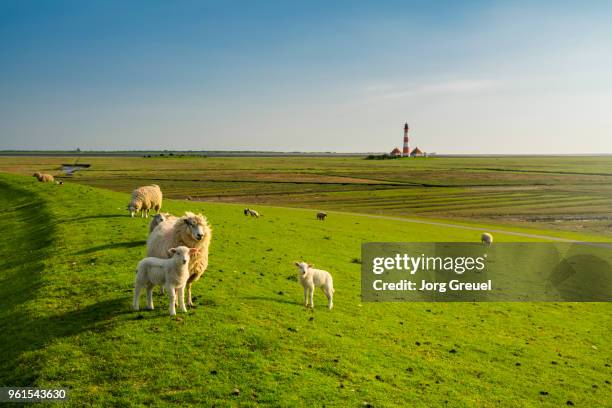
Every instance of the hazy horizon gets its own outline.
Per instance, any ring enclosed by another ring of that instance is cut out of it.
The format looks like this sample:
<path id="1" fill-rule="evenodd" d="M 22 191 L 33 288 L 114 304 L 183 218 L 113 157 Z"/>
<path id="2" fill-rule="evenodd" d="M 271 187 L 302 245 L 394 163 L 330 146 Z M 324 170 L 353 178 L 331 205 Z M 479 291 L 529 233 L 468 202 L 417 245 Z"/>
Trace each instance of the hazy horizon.
<path id="1" fill-rule="evenodd" d="M 442 154 L 612 154 L 612 79 L 611 2 L 414 2 L 394 1 L 372 2 L 180 2 L 146 1 L 119 2 L 5 1 L 0 4 L 0 93 L 0 150 L 167 150 L 330 152 L 384 152 L 401 145 L 404 121 L 410 124 L 411 147 Z"/>

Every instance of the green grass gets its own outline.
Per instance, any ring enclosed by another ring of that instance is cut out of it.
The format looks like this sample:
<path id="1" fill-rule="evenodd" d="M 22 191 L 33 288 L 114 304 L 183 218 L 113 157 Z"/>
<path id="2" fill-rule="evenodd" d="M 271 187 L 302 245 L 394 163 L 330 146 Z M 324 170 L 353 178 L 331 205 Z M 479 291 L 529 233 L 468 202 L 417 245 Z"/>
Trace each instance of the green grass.
<path id="1" fill-rule="evenodd" d="M 543 156 L 430 158 L 375 161 L 354 157 L 297 157 L 200 158 L 84 157 L 79 161 L 91 164 L 90 168 L 77 172 L 70 181 L 127 193 L 137 186 L 149 183 L 159 184 L 168 198 L 185 199 L 190 196 L 194 200 L 276 205 L 324 210 L 342 210 L 407 217 L 419 216 L 494 223 L 536 228 L 595 233 L 612 237 L 612 157 L 547 157 Z M 61 175 L 60 164 L 75 162 L 75 157 L 0 157 L 0 170 L 26 174 L 41 170 Z"/>
<path id="2" fill-rule="evenodd" d="M 586 303 L 399 303 L 373 304 L 360 301 L 360 243 L 366 241 L 473 241 L 479 238 L 476 231 L 407 223 L 334 212 L 326 222 L 315 221 L 314 211 L 261 206 L 262 219 L 244 218 L 241 206 L 167 200 L 163 209 L 175 213 L 189 210 L 206 213 L 214 229 L 209 270 L 194 286 L 196 308 L 174 320 L 167 315 L 167 299 L 156 294 L 156 311 L 131 312 L 130 307 L 135 264 L 145 254 L 146 220 L 129 218 L 124 208 L 129 195 L 68 183 L 62 186 L 37 183 L 33 178 L 2 174 L 0 178 L 0 228 L 3 232 L 0 248 L 0 352 L 0 384 L 69 388 L 71 405 L 128 406 L 132 405 L 275 406 L 360 406 L 364 401 L 377 406 L 563 406 L 569 399 L 577 406 L 606 406 L 612 398 L 612 354 L 610 350 L 611 304 Z M 305 310 L 301 303 L 302 294 L 292 262 L 303 258 L 333 273 L 336 292 L 334 311 L 325 310 L 322 293 L 315 293 L 315 311 Z M 496 241 L 517 241 L 515 236 L 496 234 Z M 233 387 L 240 389 L 240 395 L 231 395 Z"/>

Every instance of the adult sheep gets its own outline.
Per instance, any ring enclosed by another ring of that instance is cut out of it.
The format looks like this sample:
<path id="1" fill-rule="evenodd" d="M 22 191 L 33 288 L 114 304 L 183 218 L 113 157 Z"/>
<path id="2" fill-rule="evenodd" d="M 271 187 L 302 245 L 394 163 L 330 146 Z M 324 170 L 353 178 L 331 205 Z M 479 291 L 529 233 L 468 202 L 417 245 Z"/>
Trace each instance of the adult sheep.
<path id="1" fill-rule="evenodd" d="M 190 259 L 189 270 L 190 275 L 186 284 L 188 303 L 189 306 L 193 306 L 191 291 L 191 285 L 200 278 L 207 268 L 208 262 L 209 247 L 212 236 L 212 230 L 205 217 L 200 214 L 196 215 L 190 212 L 186 212 L 181 218 L 170 217 L 156 226 L 149 236 L 147 243 L 147 256 L 151 257 L 168 258 L 168 250 L 180 246 L 185 246 L 189 248 L 197 248 L 200 250 Z"/>
<path id="2" fill-rule="evenodd" d="M 130 203 L 128 204 L 127 208 L 132 218 L 139 211 L 141 211 L 141 217 L 148 217 L 150 208 L 158 212 L 160 211 L 162 204 L 162 193 L 158 185 L 150 185 L 137 188 L 138 189 L 133 190 Z"/>
<path id="3" fill-rule="evenodd" d="M 487 245 L 491 245 L 493 241 L 493 238 L 491 234 L 486 232 L 481 235 L 481 241 L 482 243 Z"/>
<path id="4" fill-rule="evenodd" d="M 54 182 L 54 178 L 52 175 L 48 174 L 41 173 L 39 172 L 35 172 L 33 175 L 33 177 L 37 178 L 39 182 Z"/>

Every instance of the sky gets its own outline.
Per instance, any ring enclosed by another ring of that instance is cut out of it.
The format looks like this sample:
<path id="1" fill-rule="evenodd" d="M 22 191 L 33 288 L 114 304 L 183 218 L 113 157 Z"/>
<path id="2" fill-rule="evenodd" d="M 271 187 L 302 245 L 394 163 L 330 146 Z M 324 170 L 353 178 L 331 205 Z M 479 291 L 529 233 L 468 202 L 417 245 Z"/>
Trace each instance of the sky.
<path id="1" fill-rule="evenodd" d="M 73 149 L 112 150 L 155 149 L 382 152 L 402 144 L 404 121 L 410 124 L 411 146 L 430 152 L 457 154 L 564 154 L 612 153 L 612 2 L 604 1 L 368 1 L 88 1 L 0 0 L 0 149 Z"/>

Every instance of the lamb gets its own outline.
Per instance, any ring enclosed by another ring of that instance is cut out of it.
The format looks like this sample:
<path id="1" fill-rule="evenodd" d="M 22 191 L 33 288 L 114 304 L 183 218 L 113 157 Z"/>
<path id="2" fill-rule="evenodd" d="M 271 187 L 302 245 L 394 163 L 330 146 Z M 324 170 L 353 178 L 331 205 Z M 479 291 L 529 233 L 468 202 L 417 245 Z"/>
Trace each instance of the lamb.
<path id="1" fill-rule="evenodd" d="M 327 218 L 327 213 L 323 212 L 318 212 L 317 215 L 317 220 L 325 220 L 326 216 Z"/>
<path id="2" fill-rule="evenodd" d="M 52 175 L 48 174 L 41 173 L 39 172 L 35 172 L 33 175 L 33 177 L 37 178 L 39 182 L 54 182 L 54 178 Z"/>
<path id="3" fill-rule="evenodd" d="M 199 249 L 195 248 L 189 248 L 185 246 L 180 246 L 168 250 L 169 259 L 164 259 L 153 257 L 147 257 L 143 259 L 138 263 L 134 285 L 134 289 L 133 310 L 139 310 L 139 297 L 141 289 L 146 287 L 147 291 L 147 309 L 152 310 L 154 309 L 152 292 L 155 285 L 163 285 L 168 293 L 169 299 L 169 312 L 171 316 L 176 315 L 176 297 L 178 296 L 179 307 L 183 312 L 187 311 L 184 301 L 184 294 L 185 286 L 189 277 L 189 264 L 191 255 L 196 255 Z"/>
<path id="4" fill-rule="evenodd" d="M 162 193 L 158 185 L 151 185 L 137 188 L 132 193 L 131 200 L 127 207 L 127 208 L 132 218 L 139 211 L 141 211 L 141 217 L 148 217 L 150 209 L 155 209 L 156 213 L 160 211 L 162 204 Z"/>
<path id="5" fill-rule="evenodd" d="M 483 233 L 481 236 L 481 241 L 482 243 L 487 245 L 491 245 L 493 241 L 493 238 L 491 234 L 489 233 Z"/>
<path id="6" fill-rule="evenodd" d="M 197 254 L 191 258 L 189 265 L 189 278 L 186 285 L 188 302 L 188 306 L 193 307 L 191 292 L 191 285 L 200 278 L 207 268 L 208 264 L 209 247 L 212 236 L 212 230 L 205 217 L 200 214 L 196 215 L 190 212 L 186 212 L 181 218 L 170 217 L 158 225 L 151 233 L 147 241 L 147 256 L 167 258 L 169 249 L 182 245 L 192 248 L 198 248 L 199 250 Z"/>
<path id="7" fill-rule="evenodd" d="M 176 217 L 168 213 L 157 213 L 152 219 L 152 220 L 149 225 L 149 234 L 160 224 L 165 221 L 172 218 L 176 220 Z"/>
<path id="8" fill-rule="evenodd" d="M 315 287 L 320 287 L 325 294 L 328 300 L 328 309 L 333 309 L 333 295 L 335 291 L 333 287 L 333 280 L 331 274 L 328 272 L 323 270 L 315 269 L 309 264 L 305 262 L 295 262 L 295 264 L 299 270 L 299 279 L 304 289 L 304 302 L 306 307 L 311 306 L 309 307 L 314 308 L 313 297 Z"/>

